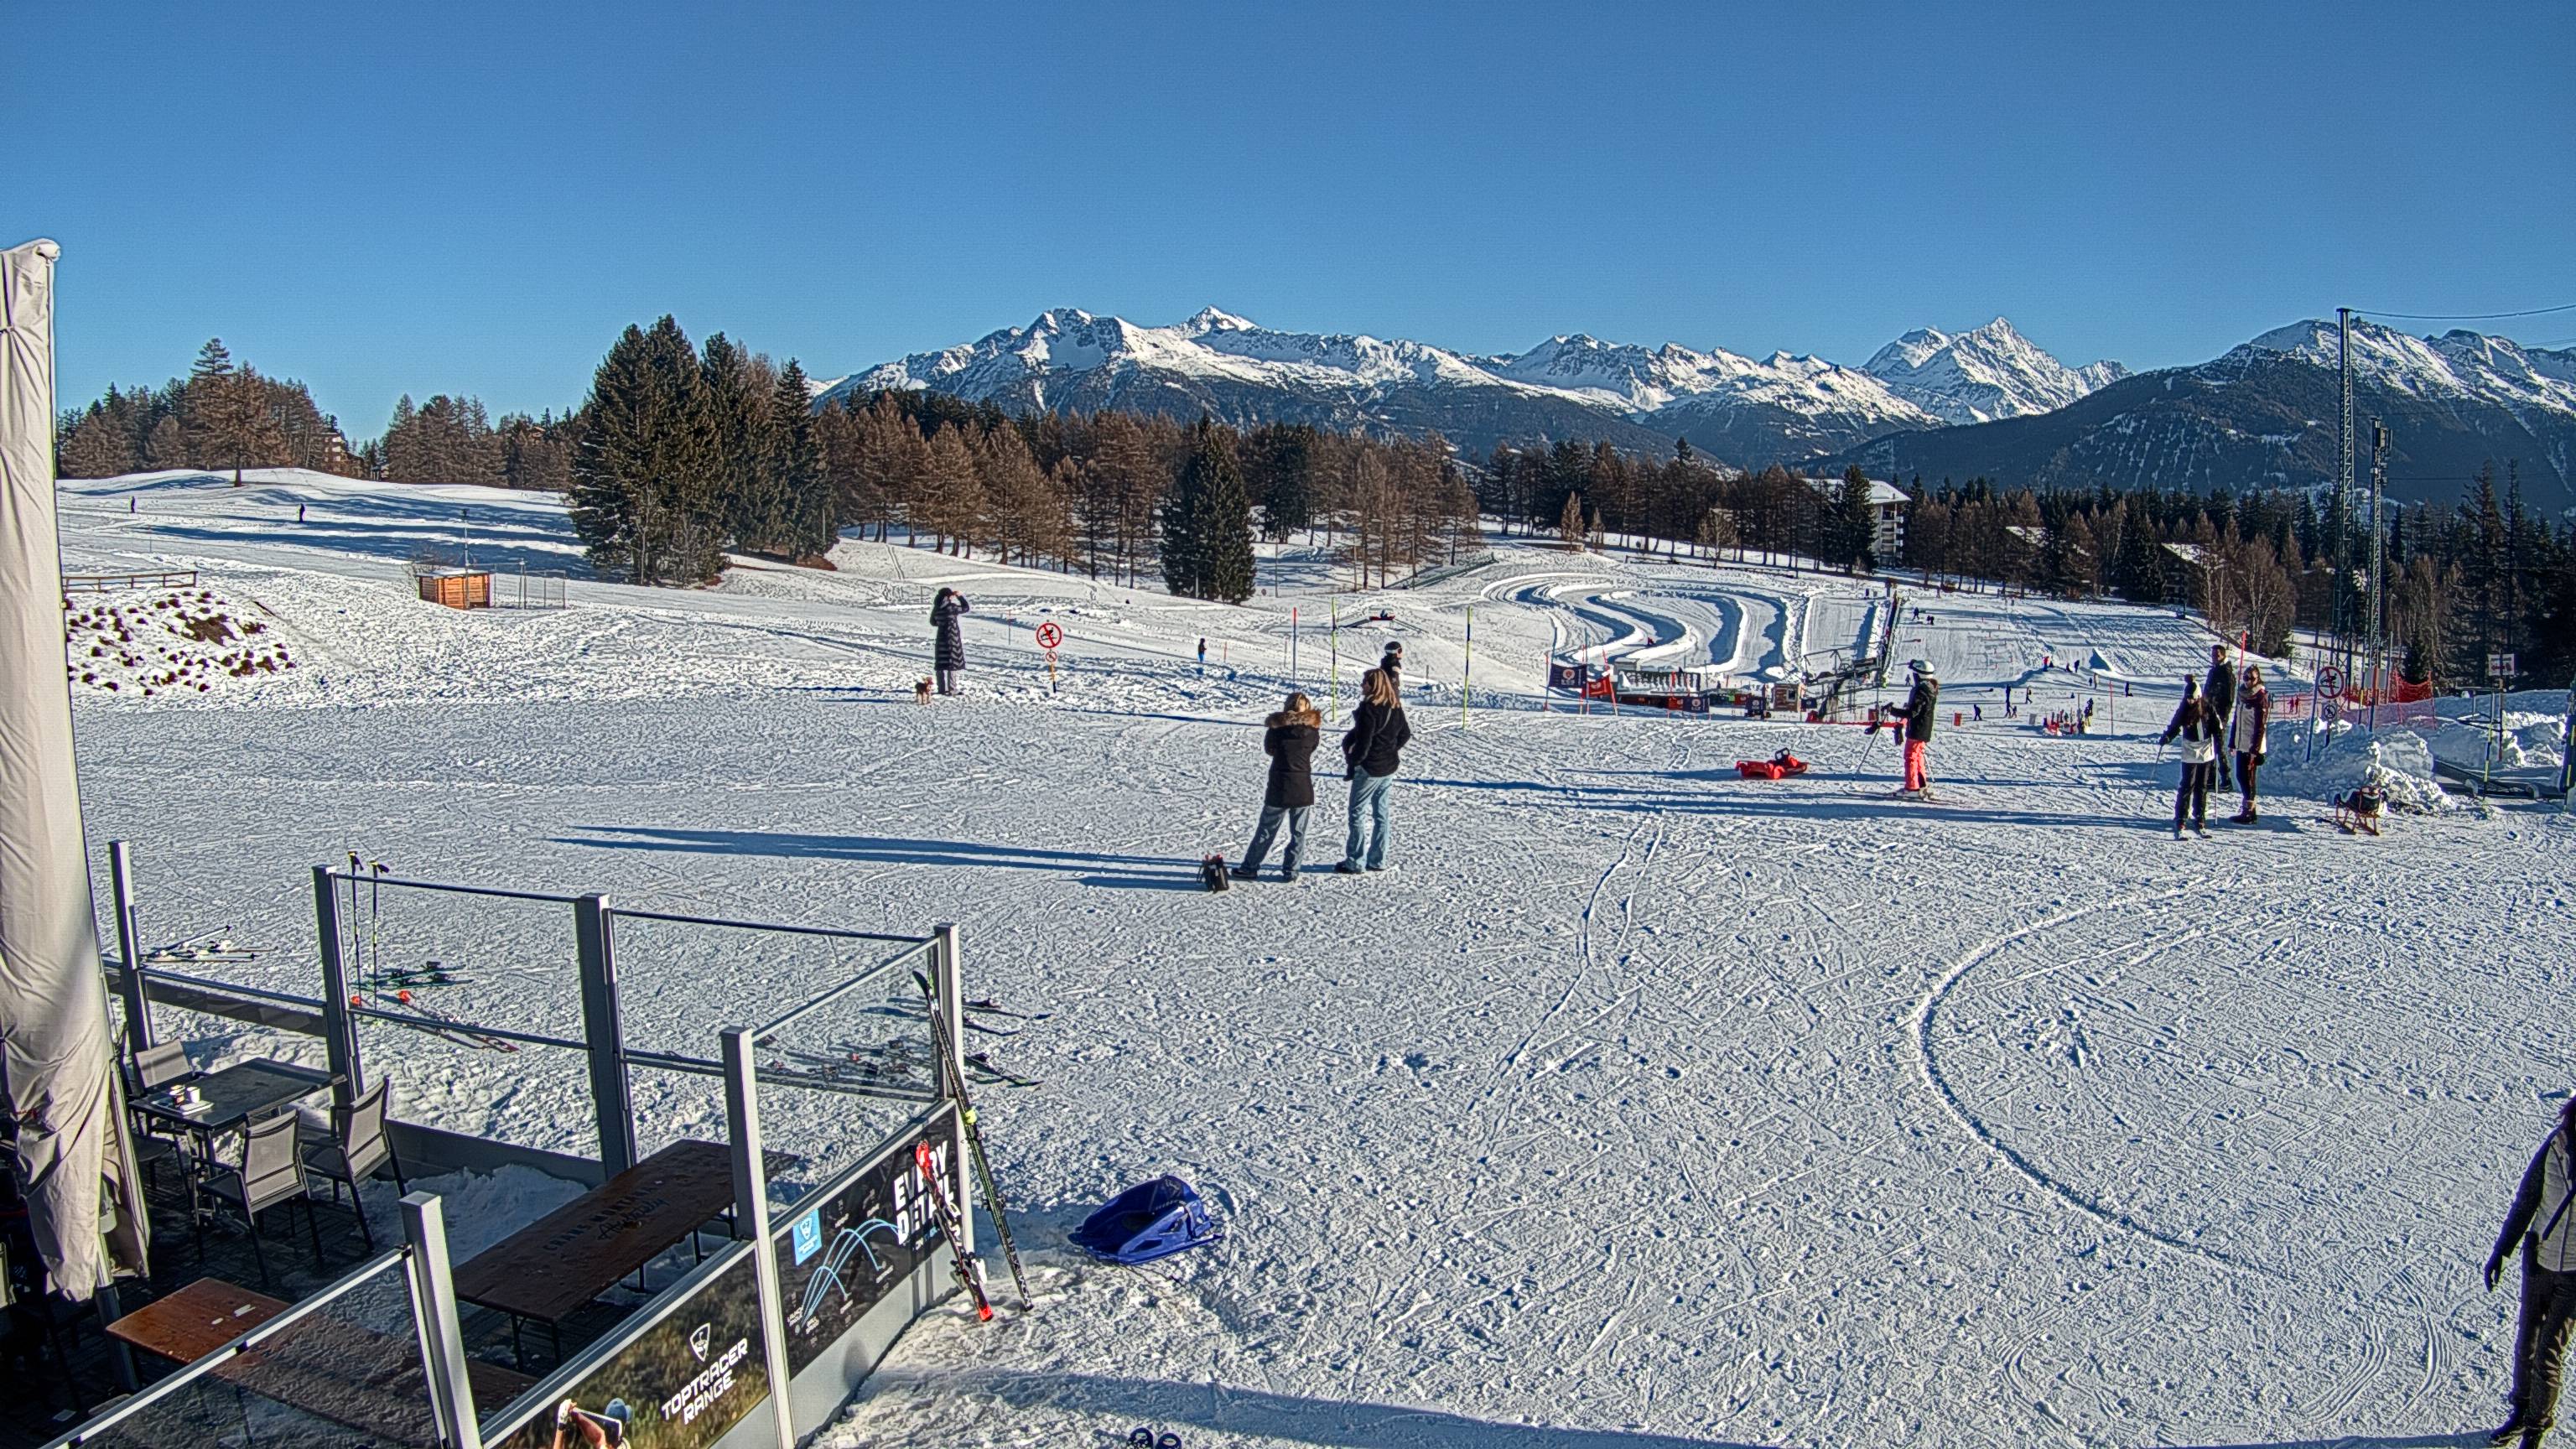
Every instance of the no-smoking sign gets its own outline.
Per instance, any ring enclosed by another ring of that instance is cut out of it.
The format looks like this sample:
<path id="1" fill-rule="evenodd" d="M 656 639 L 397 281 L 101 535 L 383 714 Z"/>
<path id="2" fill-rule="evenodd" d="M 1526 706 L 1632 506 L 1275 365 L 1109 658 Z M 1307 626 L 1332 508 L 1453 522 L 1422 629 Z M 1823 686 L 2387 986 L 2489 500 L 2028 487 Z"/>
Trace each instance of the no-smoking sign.
<path id="1" fill-rule="evenodd" d="M 1052 650 L 1060 646 L 1063 638 L 1063 632 L 1059 625 L 1051 621 L 1039 624 L 1035 631 L 1035 641 L 1041 648 Z"/>

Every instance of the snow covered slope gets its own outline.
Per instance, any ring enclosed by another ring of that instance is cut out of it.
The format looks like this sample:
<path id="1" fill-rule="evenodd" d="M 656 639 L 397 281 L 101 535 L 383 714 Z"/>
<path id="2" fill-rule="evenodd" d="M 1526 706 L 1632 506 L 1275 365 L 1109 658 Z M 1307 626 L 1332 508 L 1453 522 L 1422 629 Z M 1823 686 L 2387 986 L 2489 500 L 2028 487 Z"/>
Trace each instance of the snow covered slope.
<path id="1" fill-rule="evenodd" d="M 410 597 L 400 564 L 469 495 L 295 475 L 235 488 L 185 477 L 65 485 L 65 546 L 79 567 L 191 566 L 290 641 L 298 667 L 233 694 L 78 699 L 87 836 L 135 842 L 147 939 L 222 925 L 269 952 L 223 972 L 284 991 L 315 991 L 308 866 L 359 850 L 409 876 L 607 893 L 622 904 L 899 931 L 958 921 L 973 993 L 1054 1015 L 991 1050 L 1042 1085 L 978 1098 L 1040 1304 L 989 1325 L 943 1306 L 906 1336 L 823 1446 L 1112 1445 L 1149 1423 L 1200 1449 L 2445 1442 L 2497 1411 L 2512 1312 L 2473 1272 L 2576 1050 L 2576 830 L 2533 810 L 2401 818 L 2377 841 L 2337 835 L 2318 800 L 2277 799 L 2260 827 L 2177 844 L 2163 830 L 2173 777 L 2153 740 L 2201 633 L 2168 611 L 1947 595 L 1894 627 L 1986 721 L 1935 733 L 1936 805 L 1891 802 L 1892 744 L 1847 727 L 1539 710 L 1535 687 L 1550 646 L 1596 626 L 1736 658 L 1847 648 L 1878 625 L 1869 580 L 1503 546 L 1492 564 L 1422 587 L 1340 595 L 1315 551 L 1263 554 L 1264 595 L 1233 608 L 899 547 L 843 542 L 836 572 L 738 571 L 720 590 L 639 590 L 575 575 L 563 613 L 452 613 Z M 1407 643 L 1415 736 L 1396 783 L 1396 874 L 1332 876 L 1342 788 L 1324 778 L 1303 882 L 1199 891 L 1197 858 L 1240 849 L 1262 789 L 1259 719 L 1293 683 L 1346 716 L 1355 673 L 1392 636 Z M 581 1064 L 572 1054 L 497 1055 L 370 1024 L 364 1046 L 408 1118 L 581 1151 Z M 637 929 L 619 959 L 636 1044 L 705 1054 L 705 1029 L 847 969 L 821 947 L 769 955 Z M 476 962 L 451 1004 L 536 1031 L 578 1030 L 563 923 L 481 907 L 383 916 L 383 957 Z M 1143 1270 L 1094 1264 L 1065 1235 L 1114 1190 L 1168 1170 L 1206 1191 L 1227 1239 Z M 2057 738 L 1995 717 L 2002 684 L 2064 709 L 2086 682 L 2039 659 L 2081 652 L 2139 676 L 2100 735 Z M 563 559 L 571 538 L 555 499 L 478 493 L 465 504 L 505 557 Z M 971 597 L 965 696 L 917 707 L 931 591 L 949 583 Z M 701 1079 L 637 1072 L 644 1147 L 720 1130 L 722 1107 Z M 763 1098 L 772 1145 L 825 1158 L 863 1135 L 847 1099 Z M 202 1062 L 317 1047 L 240 1024 L 162 1015 Z M 1803 781 L 1741 782 L 1731 763 L 1790 748 L 1816 766 Z M 1029 627 L 1065 626 L 1063 686 L 1051 694 Z M 477 1233 L 541 1201 L 482 1187 Z M 1475 709 L 1459 713 L 1471 609 Z"/>
<path id="2" fill-rule="evenodd" d="M 2081 369 L 2069 368 L 2022 336 L 2007 319 L 1999 317 L 1981 327 L 1954 336 L 1932 328 L 1910 332 L 1874 355 L 1862 370 L 1886 383 L 1892 393 L 1951 424 L 1978 422 L 2052 410 L 2072 402 L 2108 382 L 2129 375 L 2117 362 L 2099 361 Z"/>

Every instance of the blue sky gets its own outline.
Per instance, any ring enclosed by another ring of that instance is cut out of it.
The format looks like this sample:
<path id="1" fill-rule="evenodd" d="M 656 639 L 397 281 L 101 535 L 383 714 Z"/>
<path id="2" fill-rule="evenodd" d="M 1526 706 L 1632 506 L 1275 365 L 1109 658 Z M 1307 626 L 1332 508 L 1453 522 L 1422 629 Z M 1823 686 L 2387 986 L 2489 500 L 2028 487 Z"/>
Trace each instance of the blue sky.
<path id="1" fill-rule="evenodd" d="M 1858 360 L 1911 326 L 1969 327 L 2001 313 L 2071 364 L 2107 355 L 2141 368 L 2199 361 L 2267 328 L 2340 305 L 2472 313 L 2576 302 L 2576 5 L 1682 6 L 1113 5 L 983 9 L 941 5 L 36 5 L 18 0 L 0 61 L 0 231 L 62 242 L 60 380 L 65 401 L 178 373 L 209 334 L 272 373 L 303 378 L 356 437 L 379 432 L 398 393 L 473 392 L 498 411 L 575 405 L 617 330 L 667 311 L 826 376 L 1021 322 L 1055 304 L 1166 323 L 1212 303 L 1275 327 L 1413 337 L 1470 351 L 1520 350 L 1554 332 Z M 2565 344 L 2563 314 L 2519 324 L 2524 340 Z"/>

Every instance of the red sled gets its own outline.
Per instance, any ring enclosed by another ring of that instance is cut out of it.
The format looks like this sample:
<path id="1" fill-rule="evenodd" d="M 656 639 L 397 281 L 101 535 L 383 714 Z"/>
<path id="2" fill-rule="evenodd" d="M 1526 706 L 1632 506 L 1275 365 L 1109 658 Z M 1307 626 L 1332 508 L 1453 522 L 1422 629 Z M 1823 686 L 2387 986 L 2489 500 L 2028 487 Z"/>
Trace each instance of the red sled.
<path id="1" fill-rule="evenodd" d="M 1763 761 L 1739 760 L 1735 765 L 1743 779 L 1777 780 L 1804 774 L 1808 768 L 1807 763 L 1785 751 L 1772 759 Z"/>

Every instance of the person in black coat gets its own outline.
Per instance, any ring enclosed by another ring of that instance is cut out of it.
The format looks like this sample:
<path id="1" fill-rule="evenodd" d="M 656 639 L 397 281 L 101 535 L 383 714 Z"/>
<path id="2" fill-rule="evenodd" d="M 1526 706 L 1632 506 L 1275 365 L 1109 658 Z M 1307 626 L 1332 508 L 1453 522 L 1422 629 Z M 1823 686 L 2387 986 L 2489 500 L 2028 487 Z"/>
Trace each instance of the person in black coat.
<path id="1" fill-rule="evenodd" d="M 1402 699 L 1401 674 L 1403 663 L 1403 647 L 1400 641 L 1390 641 L 1386 646 L 1378 667 L 1388 675 L 1398 700 Z"/>
<path id="2" fill-rule="evenodd" d="M 2216 723 L 2196 681 L 2186 677 L 2184 695 L 2160 742 L 2170 744 L 2179 737 L 2182 741 L 2182 773 L 2175 800 L 2173 830 L 2175 839 L 2182 839 L 2187 817 L 2196 833 L 2207 838 L 2206 819 L 2207 797 L 2216 777 L 2218 744 L 2223 728 Z"/>
<path id="3" fill-rule="evenodd" d="M 1263 747 L 1270 760 L 1264 800 L 1256 831 L 1240 863 L 1230 872 L 1237 880 L 1254 880 L 1283 823 L 1287 829 L 1287 843 L 1281 858 L 1281 880 L 1297 881 L 1309 811 L 1315 800 L 1311 768 L 1312 757 L 1319 744 L 1321 717 L 1303 692 L 1288 695 L 1282 710 L 1267 717 Z"/>
<path id="4" fill-rule="evenodd" d="M 2237 701 L 2236 671 L 2228 662 L 2226 645 L 2215 643 L 2211 649 L 2212 662 L 2202 685 L 2201 694 L 2217 738 L 2222 739 L 2226 736 Z"/>
<path id="5" fill-rule="evenodd" d="M 1409 743 L 1410 732 L 1394 678 L 1383 669 L 1371 669 L 1362 678 L 1363 701 L 1355 711 L 1353 726 L 1341 743 L 1350 778 L 1346 854 L 1334 869 L 1344 874 L 1393 869 L 1388 860 L 1392 828 L 1389 794 L 1402 748 Z"/>
<path id="6" fill-rule="evenodd" d="M 948 695 L 957 693 L 957 677 L 966 665 L 965 649 L 962 633 L 962 616 L 969 612 L 969 605 L 964 596 L 952 588 L 942 587 L 935 598 L 929 617 L 935 632 L 934 669 L 938 693 Z"/>

